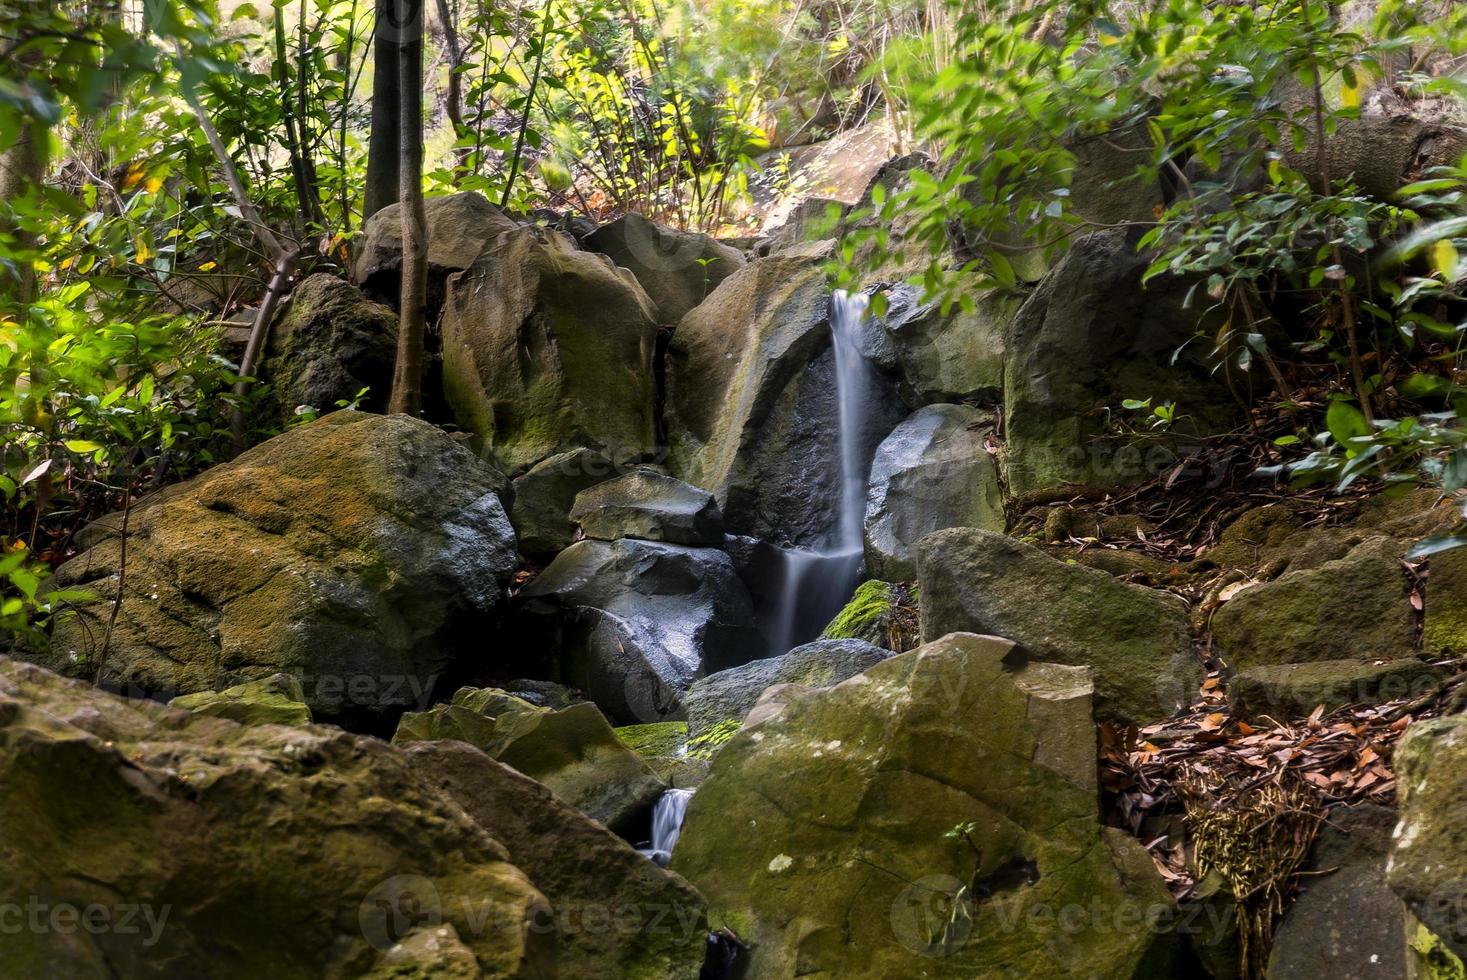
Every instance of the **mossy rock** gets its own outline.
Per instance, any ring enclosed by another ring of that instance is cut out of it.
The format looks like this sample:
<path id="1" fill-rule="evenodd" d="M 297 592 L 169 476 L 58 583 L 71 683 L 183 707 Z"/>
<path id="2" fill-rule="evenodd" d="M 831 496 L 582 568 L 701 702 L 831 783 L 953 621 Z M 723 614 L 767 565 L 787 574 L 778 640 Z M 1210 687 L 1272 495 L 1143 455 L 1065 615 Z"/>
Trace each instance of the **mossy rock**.
<path id="1" fill-rule="evenodd" d="M 615 731 L 618 738 L 638 755 L 647 759 L 676 757 L 688 740 L 688 723 L 680 721 L 617 727 Z"/>
<path id="2" fill-rule="evenodd" d="M 1462 846 L 1467 837 L 1467 810 L 1461 803 L 1467 796 L 1467 714 L 1414 721 L 1398 744 L 1393 759 L 1399 797 L 1399 821 L 1393 835 L 1394 843 L 1387 869 L 1387 882 L 1415 918 L 1441 941 L 1442 951 L 1460 959 L 1467 958 L 1467 923 L 1460 911 L 1467 906 L 1467 851 Z"/>
<path id="3" fill-rule="evenodd" d="M 304 697 L 299 680 L 289 675 L 279 674 L 261 681 L 243 684 L 217 692 L 203 692 L 177 697 L 170 702 L 171 706 L 207 716 L 226 718 L 246 725 L 265 724 L 303 725 L 312 722 L 311 710 L 304 702 Z"/>
<path id="4" fill-rule="evenodd" d="M 1305 717 L 1322 704 L 1327 712 L 1351 704 L 1375 704 L 1404 699 L 1426 694 L 1445 675 L 1442 669 L 1418 660 L 1408 658 L 1394 661 L 1330 660 L 1311 663 L 1256 666 L 1235 675 L 1228 683 L 1231 710 L 1236 717 L 1255 718 L 1266 715 L 1280 721 Z"/>
<path id="5" fill-rule="evenodd" d="M 820 637 L 824 640 L 860 640 L 897 653 L 916 646 L 915 629 L 903 628 L 905 620 L 916 618 L 918 597 L 916 588 L 906 584 L 870 580 L 858 586 L 852 598 L 826 627 Z"/>
<path id="6" fill-rule="evenodd" d="M 1408 942 L 1413 980 L 1467 980 L 1467 968 L 1462 959 L 1447 946 L 1440 937 L 1423 925 L 1414 921 L 1414 930 Z"/>
<path id="7" fill-rule="evenodd" d="M 1427 581 L 1423 638 L 1423 648 L 1430 652 L 1467 654 L 1467 548 L 1456 548 L 1431 555 Z"/>

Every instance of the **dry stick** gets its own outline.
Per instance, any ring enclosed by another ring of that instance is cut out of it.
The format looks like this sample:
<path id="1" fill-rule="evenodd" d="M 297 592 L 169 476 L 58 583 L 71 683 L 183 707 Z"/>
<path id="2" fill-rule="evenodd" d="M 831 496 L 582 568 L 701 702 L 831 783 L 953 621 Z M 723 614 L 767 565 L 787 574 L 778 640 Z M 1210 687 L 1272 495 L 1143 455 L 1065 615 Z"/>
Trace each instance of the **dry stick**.
<path id="1" fill-rule="evenodd" d="M 131 472 L 127 474 L 120 540 L 117 590 L 109 615 L 94 673 L 94 686 L 100 686 L 103 672 L 114 632 L 123 602 L 126 582 L 127 552 L 130 512 L 132 503 L 131 490 Z"/>

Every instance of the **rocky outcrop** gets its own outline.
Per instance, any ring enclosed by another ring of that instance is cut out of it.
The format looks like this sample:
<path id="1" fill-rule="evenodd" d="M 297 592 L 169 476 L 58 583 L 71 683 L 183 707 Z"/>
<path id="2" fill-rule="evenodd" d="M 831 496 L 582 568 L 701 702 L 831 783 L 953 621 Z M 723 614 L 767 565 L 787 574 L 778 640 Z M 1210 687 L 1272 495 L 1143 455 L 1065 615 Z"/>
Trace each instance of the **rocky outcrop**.
<path id="1" fill-rule="evenodd" d="M 689 310 L 703 301 L 723 280 L 745 265 L 743 253 L 704 234 L 680 231 L 656 224 L 637 214 L 627 214 L 587 235 L 581 242 L 586 249 L 605 254 L 617 265 L 630 270 L 655 305 L 660 324 L 676 325 Z"/>
<path id="2" fill-rule="evenodd" d="M 581 689 L 617 722 L 625 724 L 681 719 L 681 696 L 698 675 L 744 663 L 766 652 L 763 636 L 755 629 L 752 604 L 727 555 L 717 550 L 624 539 L 612 542 L 585 540 L 572 545 L 521 592 L 527 649 L 556 651 L 555 669 L 563 681 Z"/>
<path id="3" fill-rule="evenodd" d="M 1184 444 L 1188 431 L 1207 431 L 1231 418 L 1234 403 L 1213 372 L 1202 345 L 1186 344 L 1199 328 L 1198 314 L 1183 305 L 1188 286 L 1161 277 L 1143 288 L 1140 281 L 1150 259 L 1136 252 L 1134 235 L 1108 230 L 1079 239 L 1058 266 L 1043 279 L 1012 321 L 1005 343 L 1004 395 L 1007 447 L 1006 462 L 1010 493 L 1020 495 L 1068 484 L 1108 485 L 1130 483 L 1159 474 L 1175 463 L 1175 450 L 1164 440 L 1152 440 L 1144 450 L 1131 440 L 1108 433 L 1109 413 L 1119 411 L 1124 400 L 1151 398 L 1154 404 L 1177 402 L 1179 419 L 1167 434 L 1177 444 Z"/>
<path id="4" fill-rule="evenodd" d="M 499 235 L 519 227 L 518 223 L 503 213 L 478 192 L 464 192 L 425 201 L 430 307 L 437 308 L 442 304 L 445 282 L 450 275 L 470 267 L 488 242 Z M 374 214 L 365 224 L 353 269 L 353 279 L 373 296 L 395 301 L 399 293 L 402 261 L 402 218 L 399 204 L 392 204 Z"/>
<path id="5" fill-rule="evenodd" d="M 274 724 L 297 725 L 309 724 L 312 720 L 310 709 L 304 702 L 304 695 L 299 681 L 292 675 L 278 674 L 259 681 L 250 682 L 217 692 L 203 692 L 175 697 L 169 705 L 201 715 L 224 718 L 243 724 Z"/>
<path id="6" fill-rule="evenodd" d="M 795 684 L 806 687 L 827 687 L 848 679 L 891 656 L 891 652 L 859 640 L 818 640 L 798 647 L 784 655 L 756 660 L 742 666 L 712 674 L 695 682 L 683 699 L 688 715 L 688 734 L 695 738 L 726 722 L 741 723 L 766 689 L 777 684 Z"/>
<path id="7" fill-rule="evenodd" d="M 29 665 L 0 661 L 0 905 L 35 910 L 61 927 L 9 931 L 4 940 L 5 973 L 18 976 L 208 977 L 221 970 L 256 976 L 363 976 L 383 966 L 387 953 L 402 944 L 410 952 L 427 944 L 462 951 L 458 959 L 484 976 L 539 977 L 554 975 L 556 938 L 552 908 L 489 832 L 416 774 L 399 752 L 384 742 L 325 727 L 243 726 L 142 701 L 128 701 Z M 79 927 L 81 922 L 106 921 L 106 929 Z M 428 930 L 441 944 L 413 939 Z"/>
<path id="8" fill-rule="evenodd" d="M 57 572 L 58 585 L 89 589 L 99 597 L 57 625 L 46 664 L 143 693 L 175 695 L 210 691 L 283 672 L 300 678 L 307 704 L 319 718 L 372 714 L 421 703 L 471 641 L 480 657 L 495 657 L 479 630 L 498 612 L 517 560 L 513 532 L 496 492 L 500 475 L 439 429 L 408 417 L 338 412 L 277 437 L 183 484 L 144 500 L 129 516 L 125 550 L 112 519 L 93 536 L 101 539 Z M 103 662 L 100 643 L 119 587 L 125 593 Z"/>
<path id="9" fill-rule="evenodd" d="M 573 542 L 577 528 L 569 516 L 577 495 L 583 490 L 617 476 L 619 470 L 606 456 L 595 450 L 582 448 L 555 455 L 537 464 L 513 481 L 513 500 L 511 515 L 522 553 L 534 555 L 558 552 Z"/>
<path id="10" fill-rule="evenodd" d="M 465 742 L 549 788 L 566 803 L 615 831 L 626 831 L 643 816 L 661 794 L 665 786 L 646 764 L 619 740 L 600 711 L 587 701 L 558 710 L 539 707 L 500 690 L 464 688 L 455 694 L 451 703 L 403 716 L 392 741 L 399 744 L 449 739 Z"/>
<path id="11" fill-rule="evenodd" d="M 1280 721 L 1307 716 L 1320 704 L 1327 712 L 1351 704 L 1378 704 L 1425 695 L 1443 675 L 1441 668 L 1413 659 L 1380 661 L 1362 660 L 1329 660 L 1310 663 L 1257 666 L 1239 673 L 1228 681 L 1229 704 L 1235 717 L 1254 718 L 1265 715 Z"/>
<path id="12" fill-rule="evenodd" d="M 1387 537 L 1374 537 L 1355 547 L 1344 557 L 1314 567 L 1287 572 L 1276 580 L 1247 588 L 1233 596 L 1214 613 L 1211 623 L 1216 643 L 1231 666 L 1242 670 L 1264 665 L 1350 659 L 1393 659 L 1410 656 L 1415 644 L 1415 615 L 1406 593 L 1406 580 L 1400 564 L 1406 545 Z"/>
<path id="13" fill-rule="evenodd" d="M 922 405 L 946 402 L 997 402 L 1002 396 L 1005 334 L 1020 305 L 1019 298 L 1001 292 L 977 296 L 972 311 L 955 308 L 944 315 L 938 303 L 922 303 L 920 288 L 901 284 L 886 291 L 888 310 L 880 322 L 892 342 L 902 378 L 902 394 L 909 404 Z"/>
<path id="14" fill-rule="evenodd" d="M 283 314 L 273 323 L 261 373 L 271 387 L 269 399 L 281 423 L 294 421 L 300 408 L 309 407 L 321 414 L 335 409 L 339 402 L 353 403 L 365 391 L 361 406 L 374 410 L 385 406 L 390 392 L 397 340 L 397 314 L 387 307 L 369 300 L 350 283 L 329 275 L 316 273 L 297 285 Z"/>
<path id="15" fill-rule="evenodd" d="M 442 326 L 445 395 L 461 427 L 481 435 L 514 472 L 520 472 L 553 455 L 580 447 L 597 449 L 619 463 L 640 459 L 653 452 L 653 358 L 657 328 L 649 299 L 629 273 L 618 269 L 604 256 L 578 250 L 569 238 L 554 231 L 525 227 L 500 235 L 449 285 Z"/>
<path id="16" fill-rule="evenodd" d="M 668 354 L 668 396 L 665 417 L 672 474 L 714 493 L 731 533 L 749 535 L 783 546 L 815 544 L 834 526 L 839 499 L 836 386 L 828 320 L 829 298 L 824 274 L 817 259 L 775 256 L 756 260 L 727 279 L 677 327 Z M 868 454 L 901 417 L 900 403 L 891 387 L 877 380 L 866 408 L 867 430 L 858 437 Z"/>
<path id="17" fill-rule="evenodd" d="M 1194 659 L 1184 603 L 1175 595 L 1121 582 L 1102 571 L 1056 561 L 1037 548 L 1003 535 L 976 529 L 951 529 L 930 534 L 920 545 L 918 558 L 922 636 L 930 640 L 957 631 L 990 633 L 1013 640 L 1035 659 L 1092 668 L 1094 673 L 1097 703 L 1103 715 L 1139 722 L 1166 717 L 1193 699 L 1201 679 L 1199 663 Z"/>
<path id="18" fill-rule="evenodd" d="M 707 933 L 705 902 L 689 884 L 638 854 L 621 839 L 564 804 L 546 788 L 459 741 L 419 742 L 405 747 L 406 760 L 423 780 L 456 801 L 470 817 L 505 847 L 512 862 L 522 868 L 549 903 L 557 933 L 557 966 L 559 977 L 613 977 L 631 980 L 696 980 L 702 967 Z"/>
<path id="19" fill-rule="evenodd" d="M 1300 877 L 1301 889 L 1275 931 L 1268 966 L 1268 977 L 1327 977 L 1340 980 L 1407 980 L 1403 910 L 1385 882 L 1385 871 L 1395 813 L 1386 807 L 1367 804 L 1331 810 Z"/>
<path id="20" fill-rule="evenodd" d="M 992 437 L 992 418 L 968 406 L 942 404 L 923 407 L 897 426 L 877 449 L 870 471 L 865 512 L 865 550 L 867 573 L 884 580 L 909 580 L 915 577 L 917 544 L 927 533 L 952 527 L 977 527 L 995 531 L 1005 530 L 1005 516 L 997 467 L 984 442 Z"/>
<path id="21" fill-rule="evenodd" d="M 1467 959 L 1467 921 L 1461 913 L 1467 906 L 1467 867 L 1462 842 L 1467 839 L 1467 809 L 1461 805 L 1467 790 L 1467 715 L 1457 715 L 1412 723 L 1393 755 L 1401 811 L 1387 867 L 1387 882 L 1414 917 L 1457 957 Z"/>
<path id="22" fill-rule="evenodd" d="M 990 637 L 954 635 L 890 659 L 831 689 L 774 688 L 715 759 L 711 773 L 693 798 L 671 864 L 707 897 L 712 925 L 728 927 L 754 946 L 751 976 L 967 976 L 1122 977 L 1164 975 L 1171 939 L 1144 924 L 1172 907 L 1170 897 L 1139 843 L 1099 824 L 1090 674 L 1084 668 L 1021 662 L 1012 643 Z"/>
<path id="23" fill-rule="evenodd" d="M 600 540 L 628 538 L 693 546 L 720 547 L 724 541 L 723 520 L 716 501 L 708 492 L 652 470 L 640 469 L 592 487 L 578 494 L 570 516 L 582 529 L 587 537 Z"/>

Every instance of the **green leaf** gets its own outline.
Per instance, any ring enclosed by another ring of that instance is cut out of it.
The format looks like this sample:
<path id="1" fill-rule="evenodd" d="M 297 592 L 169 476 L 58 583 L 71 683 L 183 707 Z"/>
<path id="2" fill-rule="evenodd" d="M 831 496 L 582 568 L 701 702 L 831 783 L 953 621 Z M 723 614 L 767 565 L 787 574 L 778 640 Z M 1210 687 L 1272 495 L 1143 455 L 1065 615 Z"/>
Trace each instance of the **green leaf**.
<path id="1" fill-rule="evenodd" d="M 88 440 L 67 440 L 64 444 L 69 451 L 82 455 L 94 453 L 104 448 L 101 444 Z"/>
<path id="2" fill-rule="evenodd" d="M 1342 399 L 1337 399 L 1330 404 L 1326 414 L 1326 425 L 1328 430 L 1338 444 L 1345 448 L 1350 449 L 1350 440 L 1359 437 L 1369 435 L 1371 430 L 1362 412 L 1354 405 Z"/>

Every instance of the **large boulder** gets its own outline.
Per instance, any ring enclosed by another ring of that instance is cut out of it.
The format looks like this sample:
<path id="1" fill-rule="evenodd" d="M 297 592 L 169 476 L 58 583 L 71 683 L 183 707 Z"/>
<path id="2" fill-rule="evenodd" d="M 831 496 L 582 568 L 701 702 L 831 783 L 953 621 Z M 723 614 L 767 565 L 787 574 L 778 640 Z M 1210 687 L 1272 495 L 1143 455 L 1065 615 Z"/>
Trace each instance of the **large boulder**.
<path id="1" fill-rule="evenodd" d="M 693 798 L 671 864 L 706 896 L 713 926 L 726 926 L 754 947 L 751 977 L 1163 977 L 1171 940 L 1149 924 L 1173 908 L 1168 892 L 1138 841 L 1100 824 L 1089 672 L 1082 668 L 1023 662 L 1012 643 L 993 637 L 953 635 L 883 662 L 831 689 L 773 688 L 714 760 L 712 771 Z"/>
<path id="2" fill-rule="evenodd" d="M 865 551 L 867 572 L 878 578 L 895 581 L 915 578 L 917 543 L 929 532 L 956 527 L 978 527 L 996 531 L 1005 530 L 1005 515 L 997 467 L 984 443 L 993 435 L 990 416 L 968 406 L 944 404 L 923 407 L 897 426 L 878 447 L 870 469 L 865 510 Z"/>
<path id="3" fill-rule="evenodd" d="M 1353 807 L 1337 807 L 1330 812 L 1301 875 L 1301 889 L 1275 930 L 1267 971 L 1269 977 L 1328 977 L 1334 980 L 1408 980 L 1403 909 L 1385 882 L 1385 870 L 1394 822 L 1393 810 L 1372 803 Z"/>
<path id="4" fill-rule="evenodd" d="M 1467 874 L 1467 808 L 1461 804 L 1467 796 L 1467 714 L 1417 721 L 1408 728 L 1393 757 L 1401 817 L 1393 833 L 1394 842 L 1386 870 L 1387 883 L 1417 920 L 1438 938 L 1454 956 L 1467 959 Z"/>
<path id="5" fill-rule="evenodd" d="M 377 409 L 387 405 L 396 354 L 398 316 L 389 308 L 367 299 L 356 286 L 330 275 L 316 273 L 297 285 L 286 308 L 272 326 L 261 373 L 271 386 L 270 398 L 281 421 L 293 421 L 303 406 L 323 413 L 336 409 L 338 402 L 354 403 L 363 389 L 368 393 L 360 400 L 364 408 Z"/>
<path id="6" fill-rule="evenodd" d="M 573 810 L 544 787 L 461 742 L 417 742 L 405 748 L 406 759 L 423 780 L 448 795 L 507 849 L 511 862 L 522 868 L 553 908 L 558 929 L 557 964 L 559 977 L 612 977 L 630 980 L 696 980 L 703 965 L 707 932 L 705 902 L 682 878 L 658 867 L 612 833 Z"/>
<path id="7" fill-rule="evenodd" d="M 513 531 L 496 493 L 500 475 L 440 430 L 410 417 L 337 412 L 261 444 L 233 460 L 141 503 L 129 514 L 125 545 L 117 521 L 108 521 L 91 547 L 57 571 L 59 585 L 90 589 L 97 597 L 57 624 L 45 664 L 148 694 L 171 695 L 211 691 L 282 672 L 296 675 L 312 712 L 328 719 L 422 704 L 462 651 L 493 658 L 483 628 L 499 610 L 517 560 Z M 124 595 L 114 625 L 108 629 L 119 588 Z"/>
<path id="8" fill-rule="evenodd" d="M 586 249 L 605 254 L 617 265 L 630 270 L 655 305 L 660 324 L 676 325 L 689 310 L 703 301 L 722 281 L 745 265 L 743 253 L 704 234 L 680 231 L 656 224 L 638 214 L 627 214 L 587 235 L 581 242 Z"/>
<path id="9" fill-rule="evenodd" d="M 1184 601 L 1174 595 L 1120 581 L 1102 571 L 1055 560 L 1039 549 L 999 533 L 965 528 L 935 532 L 921 542 L 918 559 L 922 637 L 929 640 L 957 631 L 981 632 L 1008 637 L 1036 659 L 1089 667 L 1094 671 L 1097 703 L 1106 716 L 1137 722 L 1167 717 L 1191 701 L 1201 680 L 1200 666 L 1194 657 Z"/>
<path id="10" fill-rule="evenodd" d="M 653 360 L 657 329 L 649 299 L 629 273 L 617 269 L 605 256 L 578 250 L 570 239 L 556 231 L 525 227 L 499 235 L 449 284 L 442 324 L 445 395 L 461 426 L 484 437 L 512 471 L 522 471 L 557 453 L 584 446 L 600 450 L 619 463 L 642 458 L 654 451 Z"/>
<path id="11" fill-rule="evenodd" d="M 820 262 L 809 258 L 773 256 L 754 261 L 727 279 L 680 323 L 669 348 L 666 422 L 671 473 L 716 495 L 731 533 L 753 536 L 783 546 L 810 546 L 821 542 L 836 520 L 840 497 L 837 390 L 829 324 L 830 299 Z M 867 395 L 859 410 L 864 423 L 856 438 L 865 459 L 903 414 L 893 386 L 868 371 Z M 873 336 L 881 332 L 874 323 L 866 325 Z"/>
<path id="12" fill-rule="evenodd" d="M 425 201 L 429 285 L 429 306 L 436 308 L 441 305 L 445 281 L 452 274 L 468 268 L 490 240 L 520 226 L 477 192 L 462 192 Z M 392 204 L 373 215 L 365 224 L 353 268 L 353 279 L 372 295 L 395 301 L 399 294 L 402 262 L 402 219 L 400 205 Z"/>
<path id="13" fill-rule="evenodd" d="M 921 405 L 944 402 L 995 402 L 1002 397 L 1006 331 L 1021 304 L 1020 298 L 1000 291 L 977 296 L 972 311 L 956 307 L 944 314 L 937 302 L 922 302 L 921 289 L 908 285 L 899 285 L 887 290 L 888 311 L 880 322 L 893 343 L 902 378 L 902 393 L 910 404 Z"/>
<path id="14" fill-rule="evenodd" d="M 407 713 L 401 718 L 393 741 L 400 744 L 418 741 L 455 740 L 469 743 L 501 762 L 549 787 L 560 799 L 615 831 L 627 831 L 650 809 L 665 788 L 654 772 L 618 738 L 596 705 L 584 701 L 559 710 L 540 707 L 497 689 L 459 689 L 451 702 L 420 713 Z"/>
<path id="15" fill-rule="evenodd" d="M 1264 665 L 1351 659 L 1391 659 L 1411 656 L 1415 643 L 1415 613 L 1407 597 L 1406 579 L 1400 563 L 1406 545 L 1389 537 L 1375 537 L 1359 544 L 1343 557 L 1315 567 L 1289 571 L 1277 579 L 1239 591 L 1216 611 L 1211 620 L 1214 639 L 1230 666 L 1242 670 Z"/>
<path id="16" fill-rule="evenodd" d="M 741 723 L 766 689 L 777 684 L 796 684 L 806 687 L 826 687 L 847 679 L 888 658 L 892 652 L 859 640 L 818 640 L 800 646 L 781 656 L 759 659 L 744 665 L 715 673 L 694 682 L 684 699 L 688 717 L 688 736 L 697 737 L 727 722 Z"/>
<path id="17" fill-rule="evenodd" d="M 588 537 L 603 540 L 629 538 L 695 546 L 720 547 L 724 541 L 723 520 L 716 501 L 708 492 L 652 470 L 637 469 L 620 477 L 591 487 L 578 495 L 570 515 Z"/>
<path id="18" fill-rule="evenodd" d="M 592 449 L 581 448 L 555 455 L 538 463 L 513 481 L 513 499 L 511 515 L 522 553 L 533 555 L 555 553 L 570 545 L 575 538 L 577 529 L 570 517 L 577 495 L 583 490 L 615 477 L 619 470 L 604 454 Z"/>
<path id="19" fill-rule="evenodd" d="M 129 701 L 37 668 L 0 658 L 0 906 L 25 910 L 53 928 L 6 929 L 3 970 L 7 975 L 163 977 L 233 975 L 296 977 L 362 976 L 383 965 L 385 953 L 423 930 L 444 930 L 442 947 L 462 947 L 477 976 L 553 977 L 556 939 L 551 908 L 496 840 L 451 800 L 421 780 L 400 753 L 384 742 L 326 727 L 243 726 L 142 701 Z"/>
<path id="20" fill-rule="evenodd" d="M 585 540 L 572 545 L 520 593 L 529 649 L 555 651 L 560 679 L 580 689 L 620 724 L 674 720 L 684 716 L 680 698 L 694 679 L 704 673 L 742 664 L 766 653 L 766 641 L 754 626 L 752 603 L 728 556 L 719 550 L 623 539 L 612 542 Z"/>
<path id="21" fill-rule="evenodd" d="M 1137 252 L 1135 235 L 1124 231 L 1104 231 L 1079 239 L 1058 266 L 1043 279 L 1012 321 L 1005 343 L 1004 394 L 1009 492 L 1020 495 L 1070 484 L 1109 485 L 1131 483 L 1158 474 L 1175 462 L 1175 447 L 1197 431 L 1207 431 L 1230 420 L 1237 409 L 1206 356 L 1206 344 L 1187 344 L 1199 328 L 1199 314 L 1185 305 L 1188 284 L 1162 277 L 1142 288 L 1141 278 L 1151 259 Z M 1120 411 L 1124 399 L 1149 399 L 1155 404 L 1176 402 L 1178 418 L 1164 440 L 1152 440 L 1143 448 L 1122 434 L 1108 433 L 1110 413 Z"/>

